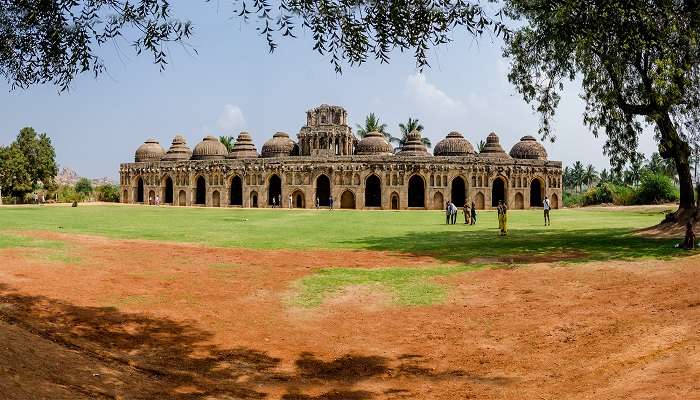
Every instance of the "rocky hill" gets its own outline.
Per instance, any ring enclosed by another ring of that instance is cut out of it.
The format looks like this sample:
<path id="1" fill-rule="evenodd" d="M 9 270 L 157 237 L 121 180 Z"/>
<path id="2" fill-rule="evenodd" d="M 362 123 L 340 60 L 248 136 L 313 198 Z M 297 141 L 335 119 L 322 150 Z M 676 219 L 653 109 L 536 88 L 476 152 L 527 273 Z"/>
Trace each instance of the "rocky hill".
<path id="1" fill-rule="evenodd" d="M 60 185 L 74 185 L 81 177 L 77 172 L 68 167 L 63 167 L 60 171 L 56 178 L 56 182 Z M 103 177 L 101 178 L 91 178 L 91 181 L 94 187 L 95 186 L 107 184 L 114 184 L 114 180 L 109 177 Z"/>

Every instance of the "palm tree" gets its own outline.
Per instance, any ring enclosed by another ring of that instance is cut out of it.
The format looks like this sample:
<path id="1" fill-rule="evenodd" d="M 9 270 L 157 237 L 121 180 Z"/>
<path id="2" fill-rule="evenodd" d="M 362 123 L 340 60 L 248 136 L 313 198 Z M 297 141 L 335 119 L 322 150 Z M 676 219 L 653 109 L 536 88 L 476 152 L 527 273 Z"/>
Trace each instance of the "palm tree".
<path id="1" fill-rule="evenodd" d="M 584 179 L 585 171 L 583 165 L 580 161 L 576 161 L 572 169 L 572 176 L 573 184 L 578 188 L 578 192 L 581 192 Z"/>
<path id="2" fill-rule="evenodd" d="M 231 152 L 236 142 L 236 139 L 232 136 L 220 136 L 219 139 L 222 144 L 226 147 L 228 152 Z"/>
<path id="3" fill-rule="evenodd" d="M 484 140 L 480 140 L 477 147 L 478 148 L 478 152 L 481 153 L 484 149 L 486 145 L 486 142 Z"/>
<path id="4" fill-rule="evenodd" d="M 598 173 L 593 165 L 589 164 L 586 168 L 584 173 L 583 176 L 583 180 L 587 187 L 590 188 L 598 179 Z"/>
<path id="5" fill-rule="evenodd" d="M 389 141 L 393 138 L 386 130 L 387 125 L 380 122 L 379 117 L 374 114 L 375 113 L 370 113 L 365 120 L 364 126 L 356 123 L 357 130 L 357 134 L 360 138 L 364 138 L 368 134 L 371 132 L 376 131 L 384 135 L 385 138 Z"/>
<path id="6" fill-rule="evenodd" d="M 402 135 L 402 137 L 400 138 L 393 137 L 389 140 L 397 144 L 397 150 L 404 146 L 406 143 L 408 134 L 414 131 L 422 132 L 424 128 L 420 123 L 418 119 L 413 119 L 409 117 L 409 118 L 406 124 L 402 123 L 399 124 L 399 128 Z M 429 138 L 425 137 L 422 137 L 421 141 L 427 148 L 431 148 L 432 144 Z"/>

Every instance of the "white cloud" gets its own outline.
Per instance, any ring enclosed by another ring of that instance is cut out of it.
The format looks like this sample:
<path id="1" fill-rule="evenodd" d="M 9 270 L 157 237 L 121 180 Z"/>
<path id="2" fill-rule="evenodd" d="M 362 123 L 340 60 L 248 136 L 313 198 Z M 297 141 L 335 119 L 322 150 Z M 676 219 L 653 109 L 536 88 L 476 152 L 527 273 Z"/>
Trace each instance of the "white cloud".
<path id="1" fill-rule="evenodd" d="M 450 97 L 442 90 L 427 81 L 426 77 L 421 73 L 416 73 L 408 76 L 406 82 L 406 88 L 408 96 L 419 106 L 428 110 L 446 112 L 450 112 L 464 109 L 464 105 L 459 101 Z"/>
<path id="2" fill-rule="evenodd" d="M 246 121 L 242 111 L 237 105 L 225 104 L 223 112 L 219 116 L 217 120 L 217 127 L 223 131 L 222 133 L 234 133 L 246 127 Z"/>

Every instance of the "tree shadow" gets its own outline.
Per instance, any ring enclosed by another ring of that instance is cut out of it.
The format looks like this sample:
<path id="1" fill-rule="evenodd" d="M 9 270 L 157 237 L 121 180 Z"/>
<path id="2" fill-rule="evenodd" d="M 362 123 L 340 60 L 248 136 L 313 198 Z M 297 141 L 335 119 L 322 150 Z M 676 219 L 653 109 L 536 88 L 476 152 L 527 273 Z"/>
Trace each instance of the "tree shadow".
<path id="1" fill-rule="evenodd" d="M 627 229 L 609 228 L 579 230 L 548 230 L 528 229 L 510 230 L 507 236 L 499 236 L 496 231 L 462 231 L 449 233 L 415 232 L 393 237 L 367 237 L 360 240 L 342 242 L 352 246 L 379 251 L 391 251 L 423 256 L 431 256 L 442 260 L 476 264 L 552 262 L 562 261 L 575 262 L 602 260 L 631 260 L 641 258 L 653 258 L 666 259 L 691 255 L 695 252 L 680 251 L 672 246 L 678 241 L 671 239 L 655 239 L 642 237 L 635 235 Z"/>
<path id="2" fill-rule="evenodd" d="M 360 400 L 375 397 L 375 393 L 353 389 L 354 384 L 374 378 L 392 386 L 392 379 L 398 377 L 435 382 L 444 379 L 463 379 L 487 384 L 506 385 L 512 382 L 509 378 L 476 377 L 460 370 L 440 371 L 425 367 L 420 355 L 392 359 L 369 355 L 347 354 L 332 360 L 323 360 L 308 352 L 301 353 L 296 359 L 294 372 L 279 371 L 280 360 L 261 350 L 248 348 L 221 349 L 207 343 L 213 335 L 190 324 L 138 314 L 123 313 L 112 307 L 77 306 L 46 297 L 21 294 L 0 283 L 0 337 L 10 337 L 4 344 L 9 353 L 0 352 L 0 363 L 6 368 L 18 371 L 14 378 L 7 374 L 0 374 L 0 389 L 13 386 L 18 392 L 7 398 L 41 398 L 64 399 L 90 398 L 167 399 L 183 400 L 207 398 L 267 399 L 270 392 L 284 393 L 283 399 L 337 399 Z M 17 389 L 9 379 L 27 379 L 26 387 Z M 397 382 L 388 390 L 398 393 L 411 393 Z M 303 392 L 324 392 L 314 397 Z M 60 395 L 59 388 L 69 394 Z"/>

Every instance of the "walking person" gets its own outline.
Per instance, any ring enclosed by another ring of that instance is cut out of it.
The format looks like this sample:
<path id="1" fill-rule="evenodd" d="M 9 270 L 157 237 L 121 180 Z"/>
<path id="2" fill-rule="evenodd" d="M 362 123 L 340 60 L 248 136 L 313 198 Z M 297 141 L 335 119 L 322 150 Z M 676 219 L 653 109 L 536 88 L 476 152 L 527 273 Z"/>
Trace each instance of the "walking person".
<path id="1" fill-rule="evenodd" d="M 451 209 L 451 202 L 448 200 L 445 205 L 445 210 L 446 224 L 450 224 L 450 223 L 451 215 L 450 217 Z"/>
<path id="2" fill-rule="evenodd" d="M 545 226 L 550 225 L 551 225 L 550 214 L 550 210 L 551 208 L 550 203 L 547 196 L 546 195 L 543 202 L 544 216 L 544 222 Z"/>
<path id="3" fill-rule="evenodd" d="M 160 206 L 160 199 L 159 195 L 156 195 L 155 198 L 155 204 L 156 206 Z"/>
<path id="4" fill-rule="evenodd" d="M 473 201 L 471 204 L 471 225 L 475 225 L 476 224 L 477 214 L 475 204 Z"/>
<path id="5" fill-rule="evenodd" d="M 470 224 L 471 214 L 468 202 L 466 200 L 463 206 L 463 210 L 464 218 L 465 222 L 464 223 L 468 225 Z"/>
<path id="6" fill-rule="evenodd" d="M 333 201 L 334 201 L 332 196 L 329 196 L 329 210 L 333 210 Z"/>
<path id="7" fill-rule="evenodd" d="M 500 234 L 503 236 L 507 235 L 507 206 L 505 202 L 503 201 L 499 201 L 499 208 L 498 206 L 499 214 L 499 222 Z"/>

